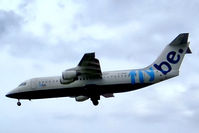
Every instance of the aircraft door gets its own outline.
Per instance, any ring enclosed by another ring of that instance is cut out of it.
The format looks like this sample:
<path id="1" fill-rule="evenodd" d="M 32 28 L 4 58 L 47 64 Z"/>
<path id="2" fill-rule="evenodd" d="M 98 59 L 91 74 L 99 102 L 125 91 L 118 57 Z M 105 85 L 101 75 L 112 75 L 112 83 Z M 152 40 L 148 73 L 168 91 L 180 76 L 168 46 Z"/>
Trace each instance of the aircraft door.
<path id="1" fill-rule="evenodd" d="M 32 79 L 31 81 L 31 85 L 30 83 L 32 89 L 36 89 L 36 85 L 37 79 Z"/>

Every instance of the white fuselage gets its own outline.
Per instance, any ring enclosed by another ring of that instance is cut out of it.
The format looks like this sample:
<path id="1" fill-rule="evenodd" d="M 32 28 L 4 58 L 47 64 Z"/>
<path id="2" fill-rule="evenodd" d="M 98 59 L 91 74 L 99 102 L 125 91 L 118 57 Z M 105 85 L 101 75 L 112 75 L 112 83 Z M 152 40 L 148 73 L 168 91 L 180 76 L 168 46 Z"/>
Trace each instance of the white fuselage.
<path id="1" fill-rule="evenodd" d="M 171 72 L 170 75 L 165 76 L 160 72 L 156 70 L 141 69 L 137 69 L 135 70 L 111 71 L 107 72 L 103 72 L 102 77 L 103 78 L 95 79 L 90 79 L 82 76 L 78 76 L 78 78 L 72 82 L 71 83 L 63 84 L 60 81 L 60 76 L 35 78 L 25 81 L 26 85 L 21 85 L 9 93 L 10 97 L 20 99 L 37 99 L 41 98 L 62 97 L 66 96 L 73 97 L 74 97 L 82 95 L 86 95 L 88 94 L 84 93 L 85 89 L 91 89 L 89 90 L 95 89 L 97 88 L 100 94 L 101 95 L 105 94 L 122 92 L 135 90 L 144 87 L 161 81 L 178 75 L 178 72 Z M 153 77 L 148 73 L 151 72 Z M 149 79 L 153 78 L 151 81 Z"/>

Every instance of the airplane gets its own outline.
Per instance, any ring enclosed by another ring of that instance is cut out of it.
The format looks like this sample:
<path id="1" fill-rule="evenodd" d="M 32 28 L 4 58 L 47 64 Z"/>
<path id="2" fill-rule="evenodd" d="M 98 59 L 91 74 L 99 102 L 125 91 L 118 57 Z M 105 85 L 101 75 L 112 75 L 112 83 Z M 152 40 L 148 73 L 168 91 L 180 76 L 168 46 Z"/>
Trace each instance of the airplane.
<path id="1" fill-rule="evenodd" d="M 19 85 L 18 87 L 10 92 L 5 96 L 12 98 L 18 99 L 17 105 L 21 106 L 20 99 L 28 99 L 26 100 L 49 98 L 66 97 L 70 97 L 75 98 L 76 101 L 81 102 L 90 99 L 94 105 L 98 105 L 100 98 L 100 96 L 104 96 L 105 98 L 114 97 L 114 93 L 118 93 L 132 91 L 166 80 L 179 75 L 179 69 L 185 54 L 192 53 L 189 47 L 190 42 L 188 40 L 189 33 L 181 33 L 170 43 L 168 44 L 158 58 L 150 65 L 144 68 L 140 69 L 113 71 L 102 72 L 100 66 L 99 60 L 95 57 L 95 53 L 85 53 L 78 65 L 74 68 L 68 69 L 62 72 L 61 76 L 45 77 L 34 78 L 27 80 Z"/>

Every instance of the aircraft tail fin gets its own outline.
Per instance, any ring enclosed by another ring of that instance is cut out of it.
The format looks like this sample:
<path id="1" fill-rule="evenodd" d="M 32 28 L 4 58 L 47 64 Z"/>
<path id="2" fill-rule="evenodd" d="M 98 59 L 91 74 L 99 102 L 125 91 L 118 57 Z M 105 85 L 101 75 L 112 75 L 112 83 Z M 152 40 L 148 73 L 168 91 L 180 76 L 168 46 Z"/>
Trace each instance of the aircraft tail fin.
<path id="1" fill-rule="evenodd" d="M 187 54 L 191 53 L 191 51 L 189 47 L 189 44 L 188 39 L 189 33 L 181 33 L 168 45 L 166 47 L 160 55 L 155 61 L 154 63 L 153 63 L 149 66 L 147 68 L 151 67 L 156 70 L 159 70 L 163 74 L 165 75 L 171 71 L 179 72 L 179 69 L 180 67 L 185 54 Z"/>

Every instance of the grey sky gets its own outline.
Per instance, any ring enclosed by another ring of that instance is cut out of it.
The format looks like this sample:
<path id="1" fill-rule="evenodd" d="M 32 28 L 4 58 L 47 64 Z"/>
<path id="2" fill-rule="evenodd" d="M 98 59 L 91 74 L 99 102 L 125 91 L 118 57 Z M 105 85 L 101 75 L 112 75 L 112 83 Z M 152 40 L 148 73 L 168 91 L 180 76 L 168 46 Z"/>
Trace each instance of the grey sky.
<path id="1" fill-rule="evenodd" d="M 52 133 L 63 132 L 86 133 L 97 132 L 115 132 L 120 133 L 129 132 L 152 133 L 156 132 L 167 133 L 188 133 L 186 132 L 198 133 L 199 129 L 198 125 L 199 119 L 199 85 L 198 81 L 199 77 L 199 65 L 198 61 L 199 55 L 198 39 L 199 15 L 199 2 L 196 0 L 185 1 L 177 0 L 170 1 L 160 0 L 148 0 L 144 1 L 128 0 L 47 0 L 40 1 L 38 0 L 33 1 L 13 0 L 0 0 L 0 68 L 1 78 L 0 99 L 1 103 L 0 116 L 1 125 L 0 132 L 19 132 L 23 133 L 48 132 Z M 90 101 L 78 103 L 73 99 L 69 98 L 64 98 L 28 101 L 22 101 L 22 105 L 19 109 L 16 105 L 17 100 L 5 98 L 5 94 L 14 88 L 23 81 L 32 77 L 60 75 L 62 71 L 68 68 L 76 66 L 84 53 L 89 52 L 95 52 L 100 61 L 102 71 L 118 69 L 127 69 L 143 67 L 153 62 L 160 53 L 162 49 L 180 33 L 189 31 L 190 37 L 191 47 L 193 54 L 186 56 L 181 68 L 181 72 L 179 77 L 137 91 L 120 94 L 115 94 L 116 97 L 108 99 L 102 98 L 98 107 L 94 107 Z"/>

